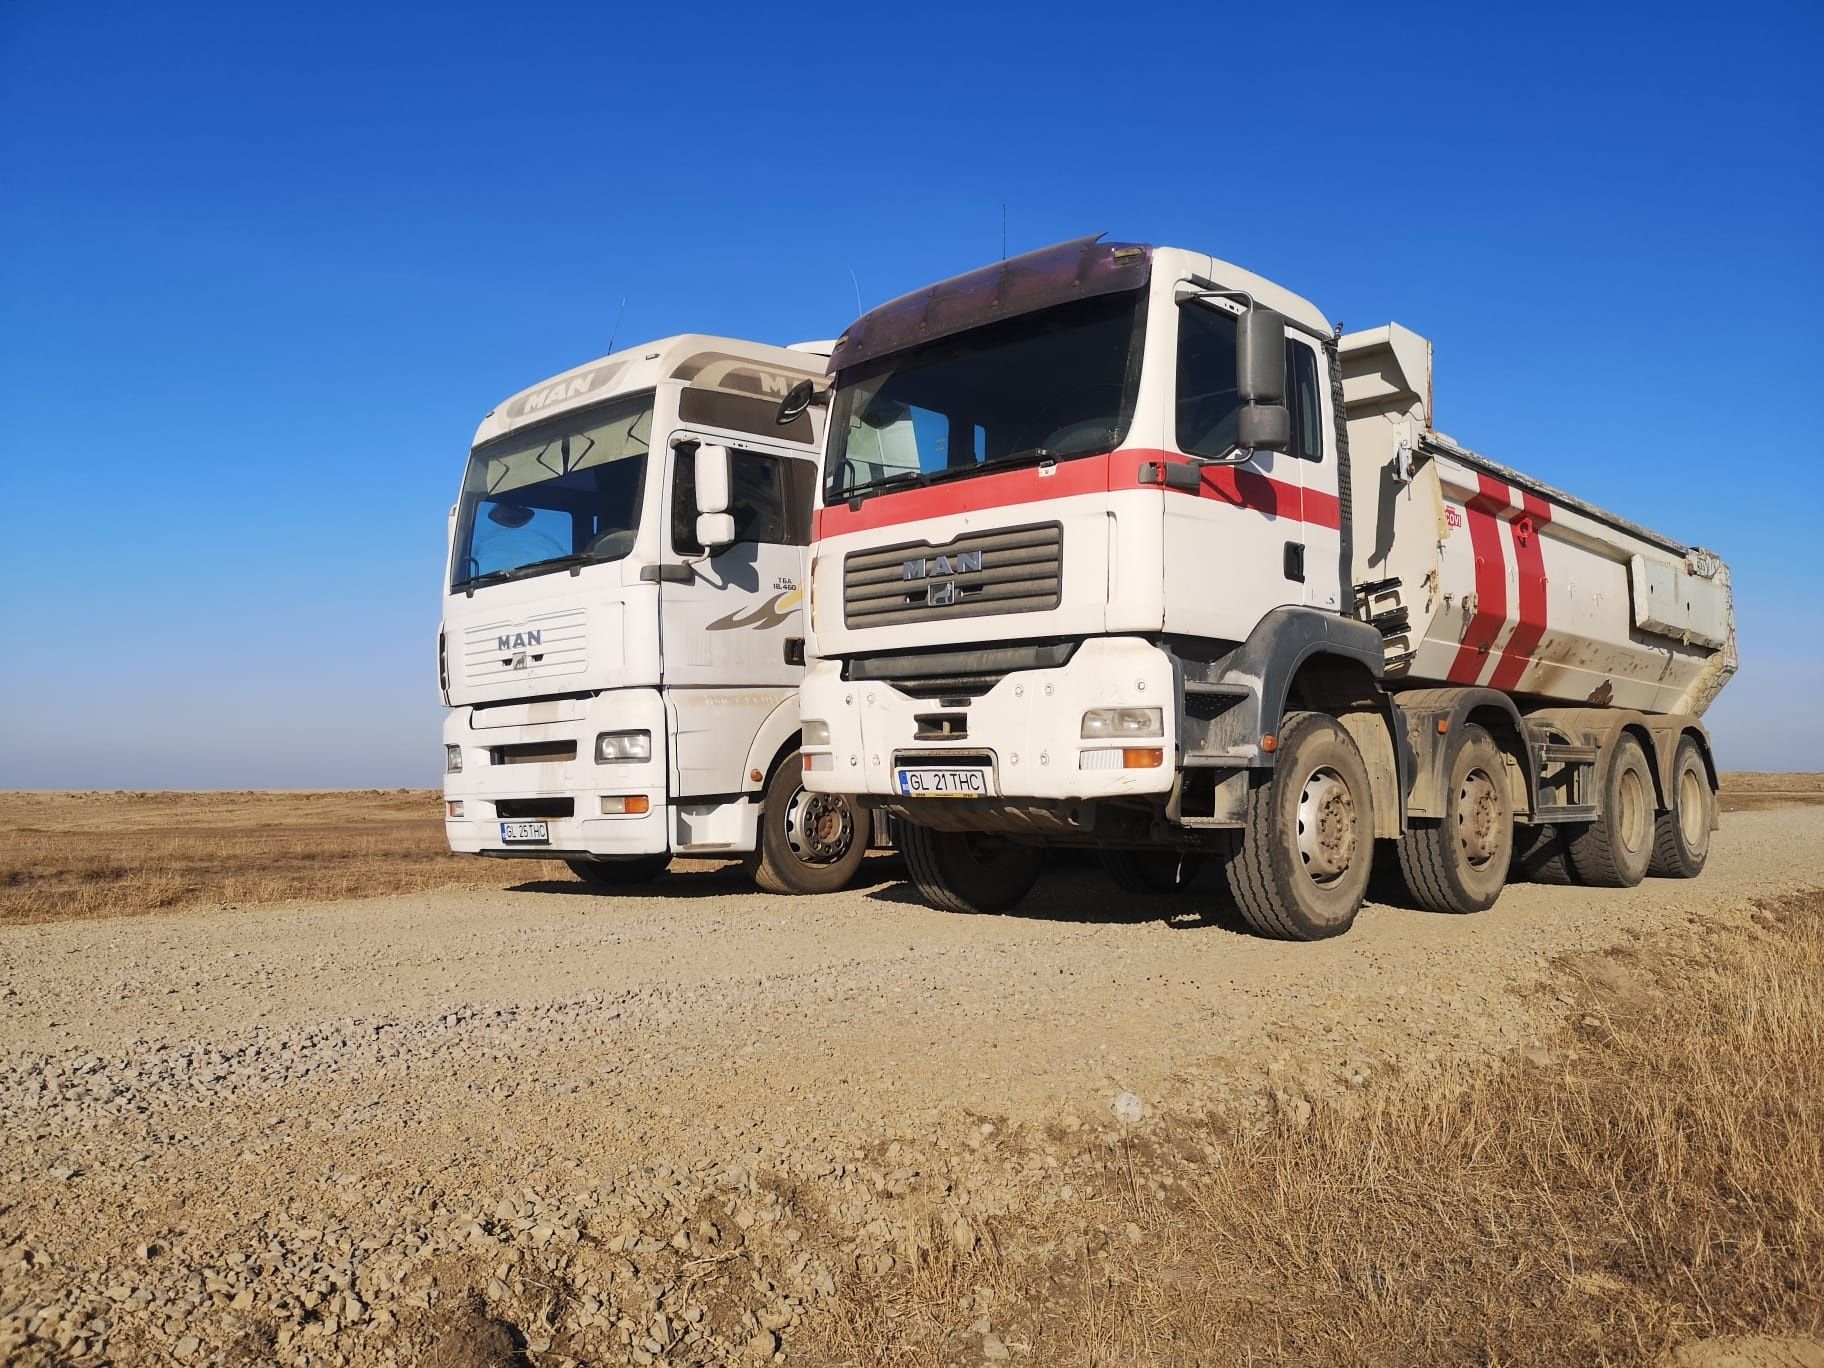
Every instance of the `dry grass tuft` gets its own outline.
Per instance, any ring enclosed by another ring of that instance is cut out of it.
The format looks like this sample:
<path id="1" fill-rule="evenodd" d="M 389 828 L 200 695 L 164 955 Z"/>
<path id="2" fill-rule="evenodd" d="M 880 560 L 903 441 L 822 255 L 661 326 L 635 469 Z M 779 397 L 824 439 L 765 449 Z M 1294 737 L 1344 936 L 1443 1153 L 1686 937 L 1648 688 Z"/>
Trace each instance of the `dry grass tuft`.
<path id="1" fill-rule="evenodd" d="M 1447 1095 L 1392 1097 L 1370 1108 L 1318 1108 L 1307 1124 L 1283 1115 L 1258 1134 L 1242 1126 L 1182 1130 L 1170 1139 L 1207 1157 L 1168 1186 L 1153 1181 L 1165 1158 L 1105 1146 L 1088 1204 L 1070 1224 L 1006 1221 L 969 1256 L 940 1241 L 891 1276 L 849 1280 L 810 1357 L 845 1363 L 942 1363 L 980 1355 L 967 1326 L 991 1300 L 996 1332 L 1040 1362 L 1059 1364 L 1290 1362 L 1369 1363 L 1654 1361 L 1677 1344 L 1728 1335 L 1821 1336 L 1824 1321 L 1824 893 L 1765 909 L 1752 933 L 1714 931 L 1696 942 L 1566 966 L 1575 1019 L 1548 1057 L 1518 1063 Z"/>

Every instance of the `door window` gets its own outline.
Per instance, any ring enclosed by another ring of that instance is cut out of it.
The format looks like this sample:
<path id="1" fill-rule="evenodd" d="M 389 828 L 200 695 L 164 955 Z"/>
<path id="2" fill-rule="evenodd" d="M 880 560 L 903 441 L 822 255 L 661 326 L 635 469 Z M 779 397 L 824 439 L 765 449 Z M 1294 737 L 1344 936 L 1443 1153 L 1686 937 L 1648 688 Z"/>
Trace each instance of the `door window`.
<path id="1" fill-rule="evenodd" d="M 730 450 L 730 513 L 734 520 L 736 544 L 749 543 L 802 546 L 809 543 L 809 509 L 813 471 L 812 463 L 734 448 Z M 695 461 L 689 448 L 675 454 L 672 495 L 672 546 L 678 554 L 699 555 L 705 550 L 696 539 Z"/>
<path id="2" fill-rule="evenodd" d="M 1188 454 L 1219 458 L 1234 448 L 1242 404 L 1236 385 L 1236 319 L 1226 312 L 1188 304 L 1180 308 L 1177 364 L 1176 437 L 1179 449 Z M 1323 441 L 1317 354 L 1314 349 L 1290 337 L 1286 341 L 1288 397 L 1292 431 L 1291 455 L 1311 461 L 1322 461 Z"/>

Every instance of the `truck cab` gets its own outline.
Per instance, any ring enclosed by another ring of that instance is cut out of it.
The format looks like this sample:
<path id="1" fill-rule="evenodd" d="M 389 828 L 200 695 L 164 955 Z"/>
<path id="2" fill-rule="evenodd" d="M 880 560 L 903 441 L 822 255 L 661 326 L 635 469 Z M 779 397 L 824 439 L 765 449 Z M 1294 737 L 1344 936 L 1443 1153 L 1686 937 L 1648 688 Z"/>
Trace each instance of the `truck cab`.
<path id="1" fill-rule="evenodd" d="M 449 555 L 438 647 L 444 722 L 446 831 L 452 851 L 504 858 L 563 859 L 583 881 L 607 888 L 654 878 L 675 855 L 740 858 L 763 887 L 776 892 L 830 891 L 853 877 L 871 830 L 854 801 L 802 789 L 796 690 L 803 668 L 803 603 L 811 511 L 823 440 L 822 359 L 813 346 L 796 350 L 703 335 L 679 335 L 622 351 L 556 376 L 509 398 L 480 422 L 449 524 Z"/>

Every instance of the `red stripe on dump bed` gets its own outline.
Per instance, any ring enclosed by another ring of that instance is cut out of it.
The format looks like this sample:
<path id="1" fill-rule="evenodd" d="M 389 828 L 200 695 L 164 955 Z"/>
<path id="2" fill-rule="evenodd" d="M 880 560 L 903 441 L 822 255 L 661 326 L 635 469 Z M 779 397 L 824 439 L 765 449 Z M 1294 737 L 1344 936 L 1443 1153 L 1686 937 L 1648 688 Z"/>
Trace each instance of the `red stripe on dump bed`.
<path id="1" fill-rule="evenodd" d="M 816 510 L 813 536 L 821 538 L 915 521 L 1091 493 L 1121 491 L 1139 487 L 1140 468 L 1146 464 L 1188 464 L 1186 457 L 1161 450 L 1128 448 L 1101 455 L 1064 460 L 1049 468 L 1036 467 L 969 477 L 955 483 L 869 496 L 857 510 L 844 503 Z M 1341 527 L 1341 503 L 1335 495 L 1276 480 L 1244 467 L 1205 466 L 1196 495 L 1272 516 L 1335 530 Z"/>
<path id="2" fill-rule="evenodd" d="M 1457 654 L 1445 678 L 1453 684 L 1475 684 L 1497 636 L 1505 626 L 1507 613 L 1506 580 L 1498 515 L 1510 507 L 1510 491 L 1506 484 L 1478 472 L 1479 493 L 1469 499 L 1465 506 L 1473 556 L 1476 606 L 1467 626 Z"/>
<path id="3" fill-rule="evenodd" d="M 1522 491 L 1523 508 L 1509 521 L 1509 534 L 1514 547 L 1518 581 L 1517 623 L 1490 678 L 1490 687 L 1510 691 L 1516 687 L 1544 636 L 1548 617 L 1547 579 L 1544 572 L 1541 528 L 1552 519 L 1550 506 L 1542 497 Z"/>

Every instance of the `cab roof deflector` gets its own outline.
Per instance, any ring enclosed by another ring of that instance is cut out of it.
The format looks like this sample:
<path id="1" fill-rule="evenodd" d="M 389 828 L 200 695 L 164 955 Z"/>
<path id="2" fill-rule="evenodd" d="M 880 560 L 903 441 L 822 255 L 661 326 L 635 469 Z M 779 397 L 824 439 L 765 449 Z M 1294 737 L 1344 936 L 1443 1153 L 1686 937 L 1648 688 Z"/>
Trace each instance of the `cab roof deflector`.
<path id="1" fill-rule="evenodd" d="M 1149 245 L 1105 242 L 1096 234 L 1047 247 L 960 275 L 896 298 L 862 315 L 836 342 L 828 365 L 831 374 L 873 359 L 1000 320 L 1075 300 L 1141 288 L 1150 278 L 1153 248 Z"/>

